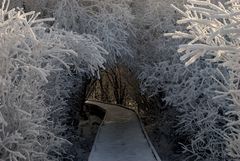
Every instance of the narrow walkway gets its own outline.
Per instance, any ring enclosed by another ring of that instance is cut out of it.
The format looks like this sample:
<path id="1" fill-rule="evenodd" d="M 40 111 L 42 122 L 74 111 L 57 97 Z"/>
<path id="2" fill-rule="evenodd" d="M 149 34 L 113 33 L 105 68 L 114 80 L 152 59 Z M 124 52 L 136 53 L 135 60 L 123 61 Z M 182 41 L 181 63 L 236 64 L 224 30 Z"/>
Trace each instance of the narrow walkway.
<path id="1" fill-rule="evenodd" d="M 160 161 L 159 157 L 158 157 L 146 136 L 137 115 L 134 111 L 115 105 L 111 105 L 95 102 L 88 101 L 85 103 L 89 104 L 96 105 L 106 110 L 106 114 L 102 124 L 99 129 L 96 139 L 89 157 L 89 161 Z"/>

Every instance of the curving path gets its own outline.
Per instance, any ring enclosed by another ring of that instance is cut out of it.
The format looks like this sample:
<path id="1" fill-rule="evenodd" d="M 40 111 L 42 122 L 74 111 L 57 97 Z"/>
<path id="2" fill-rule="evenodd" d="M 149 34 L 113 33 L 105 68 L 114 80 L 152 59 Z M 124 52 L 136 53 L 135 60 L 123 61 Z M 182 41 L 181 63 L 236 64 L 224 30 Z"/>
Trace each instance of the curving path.
<path id="1" fill-rule="evenodd" d="M 92 105 L 96 105 L 100 107 L 106 111 L 105 117 L 102 124 L 99 128 L 98 134 L 97 135 L 91 152 L 89 157 L 89 161 L 160 161 L 160 160 L 146 133 L 138 116 L 135 112 L 124 107 L 119 106 L 115 105 L 111 105 L 97 102 L 88 101 L 85 103 Z"/>

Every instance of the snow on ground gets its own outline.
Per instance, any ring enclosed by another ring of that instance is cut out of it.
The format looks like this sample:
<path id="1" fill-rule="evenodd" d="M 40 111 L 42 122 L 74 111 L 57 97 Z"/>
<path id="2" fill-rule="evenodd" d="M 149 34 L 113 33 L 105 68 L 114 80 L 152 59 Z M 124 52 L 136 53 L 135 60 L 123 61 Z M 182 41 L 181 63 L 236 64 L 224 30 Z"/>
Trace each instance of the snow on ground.
<path id="1" fill-rule="evenodd" d="M 90 102 L 86 102 L 95 105 L 102 107 L 106 110 L 106 115 L 102 125 L 99 129 L 99 131 L 95 141 L 94 145 L 90 154 L 89 161 L 157 161 L 153 152 L 143 132 L 137 116 L 135 112 L 126 109 L 115 105 L 107 105 L 102 103 Z"/>

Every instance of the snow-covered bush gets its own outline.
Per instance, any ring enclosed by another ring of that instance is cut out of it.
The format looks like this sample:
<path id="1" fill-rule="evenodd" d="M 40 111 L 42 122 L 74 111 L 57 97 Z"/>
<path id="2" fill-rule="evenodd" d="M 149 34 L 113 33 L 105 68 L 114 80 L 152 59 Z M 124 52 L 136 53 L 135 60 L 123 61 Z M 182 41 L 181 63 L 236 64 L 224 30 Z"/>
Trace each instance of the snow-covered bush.
<path id="1" fill-rule="evenodd" d="M 137 51 L 134 57 L 135 63 L 132 63 L 133 69 L 139 75 L 138 79 L 142 82 L 141 87 L 141 91 L 146 93 L 151 96 L 151 99 L 157 107 L 162 108 L 166 108 L 161 105 L 163 102 L 158 99 L 164 95 L 163 90 L 161 87 L 163 84 L 158 81 L 162 79 L 167 82 L 172 80 L 171 75 L 165 78 L 166 75 L 162 73 L 163 69 L 159 69 L 160 66 L 164 68 L 165 65 L 171 65 L 169 64 L 179 63 L 177 54 L 175 54 L 180 40 L 173 40 L 168 37 L 164 37 L 163 33 L 175 30 L 175 28 L 179 28 L 179 25 L 176 25 L 176 21 L 178 17 L 178 15 L 175 11 L 171 9 L 170 4 L 173 3 L 180 7 L 184 0 L 169 0 L 171 1 L 163 0 L 144 0 L 138 2 L 135 10 L 134 10 L 136 18 L 134 24 L 138 30 L 136 34 L 137 36 L 137 43 L 135 47 Z M 152 75 L 155 70 L 158 74 L 154 76 Z M 150 79 L 153 77 L 159 77 L 156 79 Z M 175 69 L 168 69 L 173 71 Z"/>
<path id="2" fill-rule="evenodd" d="M 51 63 L 56 64 L 61 64 L 64 70 L 55 70 L 51 72 L 51 76 L 48 83 L 45 87 L 45 91 L 47 91 L 46 98 L 47 102 L 52 108 L 52 118 L 56 118 L 55 119 L 54 123 L 62 125 L 65 124 L 71 120 L 73 121 L 75 118 L 70 117 L 79 117 L 79 113 L 82 105 L 73 105 L 70 99 L 73 99 L 73 95 L 77 95 L 81 96 L 81 93 L 84 87 L 84 82 L 86 78 L 94 76 L 99 78 L 99 70 L 104 68 L 103 64 L 106 62 L 103 56 L 109 53 L 101 47 L 102 43 L 96 37 L 89 35 L 79 35 L 76 33 L 69 32 L 53 28 L 48 32 L 53 33 L 58 37 L 49 37 L 49 40 L 56 39 L 62 42 L 63 46 L 65 46 L 67 50 L 73 49 L 75 56 L 68 55 L 61 58 L 61 59 L 57 58 Z M 80 103 L 85 98 L 79 98 L 77 101 Z M 61 130 L 64 135 L 68 132 Z M 68 114 L 73 112 L 75 109 L 74 115 Z M 66 128 L 74 128 L 69 126 Z"/>
<path id="3" fill-rule="evenodd" d="M 226 153 L 224 149 L 226 142 L 223 137 L 224 135 L 223 126 L 225 122 L 223 120 L 223 111 L 226 104 L 223 100 L 212 100 L 212 97 L 216 96 L 215 89 L 221 89 L 221 86 L 211 77 L 219 78 L 219 80 L 223 80 L 223 79 L 220 73 L 216 72 L 216 66 L 212 66 L 200 61 L 190 68 L 189 69 L 179 62 L 169 62 L 165 61 L 155 65 L 154 67 L 150 66 L 144 70 L 140 76 L 142 83 L 142 89 L 148 92 L 152 96 L 156 95 L 160 92 L 164 93 L 164 98 L 162 99 L 179 111 L 179 115 L 177 116 L 178 124 L 177 128 L 178 128 L 177 132 L 179 136 L 185 138 L 186 142 L 184 142 L 184 148 L 189 155 L 189 160 L 199 159 L 201 160 L 213 158 L 217 160 L 226 158 Z"/>
<path id="4" fill-rule="evenodd" d="M 125 55 L 130 55 L 132 54 L 130 46 L 128 42 L 130 36 L 133 35 L 132 21 L 134 17 L 132 16 L 131 11 L 128 0 L 101 0 L 103 1 L 95 0 L 90 1 L 70 0 L 62 0 L 58 2 L 57 8 L 55 12 L 56 21 L 60 27 L 68 30 L 72 30 L 79 33 L 84 33 L 91 34 L 99 38 L 103 43 L 104 48 L 109 52 L 107 59 L 116 61 L 116 58 Z"/>
<path id="5" fill-rule="evenodd" d="M 0 129 L 0 160 L 7 161 L 47 161 L 54 160 L 58 161 L 64 159 L 62 155 L 66 150 L 64 144 L 70 144 L 67 140 L 62 139 L 61 133 L 68 128 L 62 124 L 58 124 L 59 117 L 64 116 L 64 112 L 60 116 L 55 115 L 66 106 L 66 101 L 69 89 L 66 88 L 74 89 L 73 84 L 68 83 L 74 70 L 79 74 L 84 72 L 94 74 L 102 67 L 105 60 L 101 55 L 107 53 L 101 46 L 100 41 L 95 37 L 88 35 L 77 35 L 73 33 L 50 28 L 43 24 L 44 21 L 51 21 L 54 19 L 37 19 L 35 12 L 28 12 L 26 13 L 22 10 L 12 9 L 8 11 L 9 1 L 3 0 L 0 11 L 0 47 L 1 51 L 0 56 Z M 67 155 L 65 160 L 71 158 Z M 53 90 L 49 89 L 50 85 Z"/>
<path id="6" fill-rule="evenodd" d="M 0 75 L 1 80 L 0 101 L 1 107 L 0 111 L 1 119 L 1 146 L 1 153 L 0 158 L 5 161 L 26 160 L 55 160 L 49 154 L 50 152 L 59 151 L 63 140 L 57 137 L 52 133 L 47 125 L 48 124 L 47 117 L 48 108 L 45 104 L 44 99 L 44 93 L 41 88 L 46 84 L 48 76 L 52 67 L 48 62 L 49 53 L 51 53 L 57 57 L 56 55 L 61 53 L 61 49 L 57 45 L 53 46 L 49 45 L 44 41 L 37 39 L 34 33 L 35 28 L 31 25 L 37 25 L 37 21 L 34 12 L 25 13 L 22 11 L 17 11 L 14 9 L 8 11 L 8 7 L 9 1 L 3 1 L 1 9 L 0 20 L 1 26 L 0 30 L 1 34 L 1 43 L 0 41 L 1 54 L 0 58 L 1 62 Z M 53 51 L 58 49 L 57 53 Z"/>
<path id="7" fill-rule="evenodd" d="M 168 37 L 164 37 L 164 33 L 172 31 L 175 31 L 176 28 L 180 28 L 180 25 L 176 25 L 176 21 L 179 16 L 171 7 L 170 4 L 174 4 L 181 7 L 184 1 L 185 0 L 145 0 L 141 2 L 140 1 L 137 7 L 140 11 L 136 11 L 136 16 L 135 25 L 137 29 L 138 27 L 137 33 L 138 43 L 136 48 L 140 51 L 138 53 L 136 56 L 141 63 L 142 64 L 148 63 L 149 64 L 156 63 L 160 60 L 163 61 L 167 60 L 172 59 L 172 56 L 176 50 L 180 40 L 173 40 Z"/>
<path id="8" fill-rule="evenodd" d="M 222 3 L 214 4 L 207 0 L 189 0 L 187 4 L 185 5 L 186 11 L 182 11 L 176 8 L 184 17 L 177 23 L 186 25 L 187 31 L 183 32 L 177 31 L 176 33 L 172 34 L 173 38 L 180 38 L 189 39 L 189 42 L 180 46 L 179 51 L 185 53 L 180 59 L 186 62 L 185 65 L 188 66 L 191 71 L 196 65 L 196 61 L 206 61 L 205 64 L 213 64 L 217 67 L 210 69 L 221 75 L 221 77 L 216 77 L 212 74 L 207 77 L 212 77 L 218 85 L 218 88 L 211 86 L 213 88 L 205 95 L 211 98 L 212 103 L 208 104 L 209 108 L 200 108 L 201 112 L 199 114 L 199 107 L 193 107 L 196 111 L 193 115 L 187 116 L 188 111 L 183 112 L 182 122 L 183 121 L 191 123 L 188 119 L 194 116 L 196 119 L 200 120 L 202 111 L 206 110 L 210 114 L 216 118 L 216 116 L 223 116 L 220 119 L 221 124 L 214 124 L 214 121 L 209 124 L 205 124 L 203 128 L 195 130 L 199 133 L 191 140 L 191 144 L 201 141 L 203 143 L 196 146 L 191 146 L 190 148 L 193 155 L 200 159 L 205 155 L 204 151 L 199 151 L 202 145 L 210 145 L 217 142 L 222 142 L 221 151 L 217 148 L 209 146 L 207 148 L 207 154 L 211 154 L 213 159 L 217 159 L 224 160 L 228 158 L 239 160 L 240 155 L 239 142 L 239 70 L 240 72 L 239 63 L 239 50 L 238 52 L 239 44 L 239 19 L 240 21 L 239 12 L 239 1 L 230 1 L 223 4 Z M 212 129 L 212 127 L 216 127 L 215 132 L 211 137 L 204 134 L 206 130 Z M 221 107 L 217 114 L 213 110 L 219 107 Z M 208 119 L 205 115 L 203 119 Z M 221 136 L 222 141 L 218 141 Z M 209 92 L 214 93 L 212 96 Z"/>
<path id="9" fill-rule="evenodd" d="M 238 147 L 236 141 L 238 137 L 237 126 L 238 116 L 235 111 L 231 112 L 232 106 L 230 100 L 237 100 L 231 98 L 227 95 L 233 92 L 239 93 L 234 90 L 229 93 L 228 87 L 232 88 L 237 86 L 237 81 L 229 71 L 229 67 L 225 67 L 231 63 L 225 64 L 223 60 L 216 57 L 218 61 L 211 64 L 203 59 L 197 60 L 195 64 L 190 65 L 195 60 L 206 53 L 205 59 L 212 59 L 214 54 L 212 46 L 220 46 L 219 53 L 223 57 L 222 52 L 225 52 L 224 46 L 228 43 L 232 45 L 238 41 L 230 39 L 232 35 L 219 35 L 220 26 L 234 27 L 228 23 L 237 23 L 235 16 L 233 21 L 228 19 L 231 15 L 235 15 L 237 11 L 237 6 L 235 1 L 234 9 L 226 9 L 220 3 L 220 7 L 210 3 L 209 1 L 188 1 L 193 4 L 184 6 L 188 9 L 186 12 L 179 11 L 186 17 L 177 24 L 173 21 L 178 17 L 176 13 L 162 9 L 161 11 L 147 10 L 150 14 L 145 15 L 145 21 L 149 20 L 149 24 L 154 24 L 142 29 L 144 31 L 149 28 L 147 38 L 143 39 L 145 46 L 141 51 L 145 59 L 144 62 L 157 62 L 153 65 L 145 65 L 142 72 L 138 78 L 142 81 L 141 88 L 151 96 L 157 95 L 164 92 L 164 101 L 174 107 L 179 111 L 177 131 L 180 136 L 187 138 L 183 144 L 183 148 L 189 156 L 188 160 L 226 160 L 232 158 L 238 159 Z M 181 43 L 185 43 L 190 38 L 192 41 L 188 44 L 180 46 L 180 51 L 186 51 L 186 55 L 182 56 L 176 52 L 175 46 L 181 41 L 172 41 L 163 37 L 163 33 L 173 29 L 185 31 L 179 27 L 182 23 L 191 24 L 186 28 L 187 33 L 177 32 L 173 35 L 176 38 L 184 38 Z M 164 21 L 157 12 L 164 12 L 168 15 L 171 15 L 171 19 Z M 211 51 L 203 42 L 210 39 L 211 43 Z M 186 63 L 191 66 L 187 67 L 179 60 L 187 60 L 191 60 Z M 158 18 L 153 19 L 150 15 L 157 15 Z M 165 3 L 156 5 L 156 1 L 154 7 L 158 7 Z M 222 13 L 214 10 L 222 10 L 225 14 Z M 149 3 L 149 8 L 153 8 L 151 3 Z M 237 63 L 238 59 L 232 57 Z M 204 4 L 204 8 L 198 7 Z M 222 64 L 219 67 L 219 59 Z M 239 39 L 235 34 L 234 38 Z M 149 58 L 144 56 L 149 54 Z M 236 82 L 234 86 L 231 82 Z M 234 121 L 234 126 L 230 123 Z"/>
<path id="10" fill-rule="evenodd" d="M 176 19 L 180 16 L 173 10 L 172 10 L 170 5 L 168 4 L 174 4 L 180 7 L 184 5 L 183 4 L 185 0 L 167 0 L 146 0 L 144 7 L 143 23 L 145 28 L 148 32 L 145 33 L 141 36 L 147 37 L 148 41 L 150 41 L 163 36 L 162 34 L 167 32 L 169 31 L 173 31 L 180 26 L 176 24 Z"/>
<path id="11" fill-rule="evenodd" d="M 16 8 L 23 8 L 25 12 L 36 11 L 34 12 L 39 12 L 42 13 L 38 16 L 40 17 L 52 17 L 57 1 L 57 0 L 25 0 L 12 0 L 10 3 L 9 9 Z"/>
<path id="12" fill-rule="evenodd" d="M 56 21 L 55 25 L 61 28 L 63 28 L 69 31 L 71 30 L 78 33 L 82 34 L 87 33 L 96 36 L 103 43 L 103 47 L 109 54 L 104 57 L 107 61 L 108 68 L 114 68 L 113 65 L 128 62 L 130 60 L 124 61 L 131 56 L 133 52 L 131 46 L 130 42 L 130 38 L 133 38 L 134 33 L 133 28 L 132 22 L 134 18 L 131 12 L 130 4 L 131 0 L 93 0 L 89 1 L 73 0 L 60 0 L 57 4 L 56 10 L 53 17 L 56 17 Z"/>

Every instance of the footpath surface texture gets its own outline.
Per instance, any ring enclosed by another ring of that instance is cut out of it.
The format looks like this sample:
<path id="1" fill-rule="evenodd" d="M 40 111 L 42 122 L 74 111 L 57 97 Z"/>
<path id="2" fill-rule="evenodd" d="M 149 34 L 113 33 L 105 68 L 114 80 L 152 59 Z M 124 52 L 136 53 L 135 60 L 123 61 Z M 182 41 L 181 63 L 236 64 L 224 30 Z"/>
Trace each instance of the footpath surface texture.
<path id="1" fill-rule="evenodd" d="M 97 135 L 91 152 L 89 157 L 89 161 L 160 161 L 159 157 L 154 153 L 154 150 L 149 143 L 149 141 L 144 133 L 143 129 L 139 120 L 135 112 L 119 106 L 115 105 L 111 105 L 95 102 L 87 101 L 86 103 L 92 105 L 96 105 L 105 110 L 106 111 L 105 118 L 102 124 L 99 128 L 98 135 Z"/>

